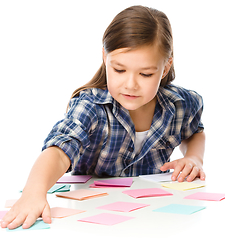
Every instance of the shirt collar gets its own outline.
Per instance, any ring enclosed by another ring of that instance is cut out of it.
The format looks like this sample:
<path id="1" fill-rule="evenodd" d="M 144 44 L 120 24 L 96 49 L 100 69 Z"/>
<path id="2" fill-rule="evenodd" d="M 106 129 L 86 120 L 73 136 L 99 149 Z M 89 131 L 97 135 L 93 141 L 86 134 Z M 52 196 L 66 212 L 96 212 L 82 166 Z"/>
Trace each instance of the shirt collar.
<path id="1" fill-rule="evenodd" d="M 159 87 L 157 94 L 157 97 L 158 101 L 162 108 L 166 109 L 171 107 L 174 108 L 174 103 L 177 101 L 184 101 L 184 100 L 180 94 L 176 91 L 174 90 L 176 89 L 172 84 L 165 87 Z M 116 102 L 107 89 L 103 90 L 104 89 L 93 88 L 94 89 L 90 89 L 95 97 L 94 98 L 94 102 L 98 104 L 112 104 L 113 106 L 113 112 L 118 115 L 118 111 L 122 108 L 126 113 L 126 111 L 117 101 Z"/>

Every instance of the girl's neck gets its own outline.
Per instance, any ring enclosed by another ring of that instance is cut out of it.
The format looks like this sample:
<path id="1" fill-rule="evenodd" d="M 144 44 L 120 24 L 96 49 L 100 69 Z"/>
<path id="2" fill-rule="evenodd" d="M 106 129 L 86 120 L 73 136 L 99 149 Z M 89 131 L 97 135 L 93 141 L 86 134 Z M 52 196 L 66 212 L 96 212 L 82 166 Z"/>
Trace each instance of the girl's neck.
<path id="1" fill-rule="evenodd" d="M 130 116 L 134 124 L 136 133 L 137 132 L 141 132 L 149 130 L 151 126 L 155 110 L 156 103 L 157 101 L 157 97 L 155 96 L 152 101 L 138 109 L 134 110 L 129 110 Z"/>

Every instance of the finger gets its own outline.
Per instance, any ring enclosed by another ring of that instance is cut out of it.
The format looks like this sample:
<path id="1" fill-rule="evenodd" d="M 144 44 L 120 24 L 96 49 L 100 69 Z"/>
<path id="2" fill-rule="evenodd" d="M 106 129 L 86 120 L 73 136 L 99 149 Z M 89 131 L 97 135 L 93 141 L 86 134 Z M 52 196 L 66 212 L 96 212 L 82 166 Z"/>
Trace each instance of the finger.
<path id="1" fill-rule="evenodd" d="M 206 176 L 203 170 L 200 170 L 200 180 L 205 181 Z"/>
<path id="2" fill-rule="evenodd" d="M 6 228 L 16 217 L 16 215 L 11 209 L 3 218 L 1 223 L 1 227 L 4 228 Z"/>
<path id="3" fill-rule="evenodd" d="M 165 163 L 160 169 L 162 171 L 166 171 L 170 169 L 174 169 L 176 167 L 177 161 L 176 160 L 174 161 Z"/>
<path id="4" fill-rule="evenodd" d="M 24 221 L 26 217 L 27 216 L 23 214 L 19 214 L 9 225 L 8 223 L 8 227 L 7 225 L 8 229 L 14 229 L 20 226 L 21 226 Z"/>
<path id="5" fill-rule="evenodd" d="M 176 166 L 172 175 L 171 179 L 174 181 L 176 181 L 176 180 L 180 174 L 180 173 L 183 169 L 185 165 L 183 162 L 179 162 Z"/>
<path id="6" fill-rule="evenodd" d="M 190 174 L 187 178 L 187 181 L 189 182 L 193 181 L 198 175 L 199 173 L 199 169 L 196 165 L 192 170 Z"/>
<path id="7" fill-rule="evenodd" d="M 193 166 L 191 163 L 187 163 L 183 169 L 181 174 L 180 175 L 178 179 L 179 182 L 183 182 L 186 177 L 192 172 Z"/>
<path id="8" fill-rule="evenodd" d="M 39 216 L 38 216 L 34 214 L 29 214 L 26 218 L 22 226 L 23 229 L 27 229 L 31 227 L 36 221 Z"/>
<path id="9" fill-rule="evenodd" d="M 43 211 L 42 216 L 43 221 L 46 223 L 51 223 L 51 213 L 49 205 L 47 204 Z"/>

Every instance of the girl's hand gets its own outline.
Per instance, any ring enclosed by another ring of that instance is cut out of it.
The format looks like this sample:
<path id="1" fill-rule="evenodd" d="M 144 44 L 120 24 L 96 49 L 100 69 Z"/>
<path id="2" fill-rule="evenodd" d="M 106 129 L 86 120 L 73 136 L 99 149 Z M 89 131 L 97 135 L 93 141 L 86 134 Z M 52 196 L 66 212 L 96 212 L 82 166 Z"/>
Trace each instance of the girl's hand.
<path id="1" fill-rule="evenodd" d="M 165 163 L 160 169 L 161 171 L 165 171 L 170 169 L 174 169 L 174 171 L 171 178 L 174 181 L 178 180 L 178 182 L 183 182 L 186 177 L 187 177 L 187 181 L 189 182 L 193 181 L 196 177 L 200 177 L 200 178 L 203 182 L 205 179 L 205 174 L 203 170 L 201 161 L 197 160 L 196 158 L 196 160 L 193 158 L 185 157 L 171 162 Z"/>
<path id="2" fill-rule="evenodd" d="M 51 223 L 50 208 L 48 203 L 45 197 L 41 197 L 36 195 L 34 196 L 25 196 L 21 195 L 23 196 L 18 200 L 7 214 L 3 218 L 1 223 L 1 227 L 4 228 L 8 227 L 8 229 L 13 229 L 18 227 L 22 225 L 23 228 L 26 229 L 33 225 L 37 219 L 41 216 L 42 216 L 44 222 L 47 223 Z"/>

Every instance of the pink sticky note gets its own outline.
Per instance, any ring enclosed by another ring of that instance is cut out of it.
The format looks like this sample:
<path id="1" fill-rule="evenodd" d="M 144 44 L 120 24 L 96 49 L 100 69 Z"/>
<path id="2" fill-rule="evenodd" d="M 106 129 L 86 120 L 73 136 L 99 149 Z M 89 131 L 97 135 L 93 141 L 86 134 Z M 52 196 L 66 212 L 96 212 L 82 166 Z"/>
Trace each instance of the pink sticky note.
<path id="1" fill-rule="evenodd" d="M 68 192 L 57 193 L 56 196 L 61 197 L 72 199 L 79 200 L 83 200 L 92 198 L 97 197 L 108 195 L 106 192 L 98 192 L 93 190 L 85 189 L 78 189 L 80 190 L 76 190 Z"/>
<path id="2" fill-rule="evenodd" d="M 8 211 L 0 211 L 0 219 L 1 219 L 5 216 Z"/>
<path id="3" fill-rule="evenodd" d="M 122 178 L 114 179 L 115 178 L 111 179 L 103 180 L 94 181 L 94 184 L 97 186 L 103 186 L 107 187 L 105 186 L 114 187 L 130 187 L 132 185 L 133 181 L 133 179 L 131 178 Z"/>
<path id="4" fill-rule="evenodd" d="M 5 204 L 5 208 L 10 208 L 16 203 L 18 199 L 9 199 L 11 200 L 6 200 Z"/>
<path id="5" fill-rule="evenodd" d="M 67 208 L 57 207 L 53 207 L 55 208 L 51 208 L 51 217 L 54 218 L 62 218 L 77 214 L 84 212 L 85 212 L 84 210 L 80 210 Z"/>
<path id="6" fill-rule="evenodd" d="M 173 194 L 164 190 L 160 188 L 149 188 L 145 189 L 136 189 L 123 191 L 123 193 L 133 197 L 135 198 L 148 197 L 165 196 L 173 195 Z"/>
<path id="7" fill-rule="evenodd" d="M 93 176 L 87 175 L 74 175 L 70 176 L 64 176 L 60 178 L 57 182 L 58 183 L 85 183 Z"/>
<path id="8" fill-rule="evenodd" d="M 114 203 L 109 204 L 102 206 L 96 208 L 98 209 L 102 209 L 114 211 L 127 212 L 128 212 L 139 209 L 150 205 L 146 204 L 139 203 L 125 202 L 116 202 Z"/>
<path id="9" fill-rule="evenodd" d="M 219 201 L 223 199 L 225 199 L 225 194 L 217 193 L 212 193 L 202 192 L 198 192 L 193 194 L 192 194 L 188 196 L 184 197 L 184 199 L 189 199 L 202 200 L 215 201 Z"/>
<path id="10" fill-rule="evenodd" d="M 93 223 L 107 225 L 112 225 L 116 224 L 132 219 L 134 219 L 134 217 L 130 217 L 119 215 L 111 214 L 107 213 L 104 213 L 89 217 L 88 217 L 81 219 L 77 220 L 79 221 Z"/>

